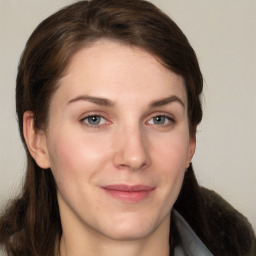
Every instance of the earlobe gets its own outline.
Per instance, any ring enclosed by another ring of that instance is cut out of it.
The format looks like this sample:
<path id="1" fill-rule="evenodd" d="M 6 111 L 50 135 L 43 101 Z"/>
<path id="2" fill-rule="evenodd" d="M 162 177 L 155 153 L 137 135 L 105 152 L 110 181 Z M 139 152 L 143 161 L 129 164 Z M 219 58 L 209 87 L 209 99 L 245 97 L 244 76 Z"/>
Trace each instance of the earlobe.
<path id="1" fill-rule="evenodd" d="M 194 136 L 190 138 L 189 146 L 188 159 L 186 164 L 186 168 L 188 168 L 191 162 L 195 152 L 196 146 L 196 137 Z"/>
<path id="2" fill-rule="evenodd" d="M 29 151 L 31 155 L 36 162 L 38 166 L 44 169 L 50 168 L 46 140 L 46 136 L 44 131 L 40 130 L 35 130 L 34 125 L 34 116 L 33 112 L 29 111 L 26 111 L 23 116 L 23 132 L 26 143 Z"/>

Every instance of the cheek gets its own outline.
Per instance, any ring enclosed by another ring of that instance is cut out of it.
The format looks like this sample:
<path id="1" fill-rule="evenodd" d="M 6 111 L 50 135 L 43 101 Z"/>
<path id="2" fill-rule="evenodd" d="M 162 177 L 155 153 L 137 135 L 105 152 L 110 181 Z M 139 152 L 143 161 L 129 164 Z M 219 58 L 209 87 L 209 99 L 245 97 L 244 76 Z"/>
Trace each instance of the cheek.
<path id="1" fill-rule="evenodd" d="M 172 137 L 172 135 L 165 138 L 165 140 L 161 140 L 161 145 L 159 140 L 154 142 L 156 146 L 154 150 L 154 156 L 155 168 L 161 178 L 161 182 L 163 185 L 161 189 L 161 193 L 165 200 L 165 208 L 169 209 L 175 201 L 180 191 L 183 181 L 186 168 L 186 163 L 188 158 L 189 152 L 189 136 L 184 133 L 175 133 Z"/>
<path id="2" fill-rule="evenodd" d="M 87 136 L 79 136 L 73 132 L 72 133 L 65 131 L 59 131 L 58 134 L 54 133 L 49 139 L 48 148 L 51 168 L 54 176 L 58 185 L 64 184 L 67 186 L 71 186 L 71 182 L 77 183 L 85 178 L 88 179 L 99 170 L 102 163 L 106 161 L 106 154 L 101 154 L 98 152 L 106 152 L 106 145 L 101 144 L 101 140 Z"/>
<path id="3" fill-rule="evenodd" d="M 161 176 L 163 184 L 165 184 L 165 192 L 169 193 L 169 197 L 175 195 L 180 192 L 179 191 L 182 184 L 186 167 L 187 152 L 185 151 L 183 147 L 179 147 L 177 146 L 173 149 L 174 148 L 164 150 L 160 152 L 159 153 L 159 170 L 162 170 L 162 176 Z"/>
<path id="4" fill-rule="evenodd" d="M 154 157 L 155 161 L 161 170 L 165 170 L 167 174 L 176 173 L 178 174 L 180 171 L 184 171 L 186 168 L 186 164 L 189 154 L 189 136 L 185 133 L 175 133 L 175 134 L 167 136 L 159 140 L 159 138 L 153 139 L 151 143 L 154 145 L 154 151 L 150 154 Z"/>

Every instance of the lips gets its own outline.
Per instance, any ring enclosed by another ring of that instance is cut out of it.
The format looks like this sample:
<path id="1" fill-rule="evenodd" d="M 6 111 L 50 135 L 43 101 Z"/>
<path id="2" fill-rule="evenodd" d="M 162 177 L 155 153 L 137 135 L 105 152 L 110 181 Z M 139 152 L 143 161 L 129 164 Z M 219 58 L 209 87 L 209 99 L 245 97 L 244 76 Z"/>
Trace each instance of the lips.
<path id="1" fill-rule="evenodd" d="M 144 200 L 150 196 L 155 189 L 155 187 L 140 184 L 136 185 L 132 185 L 118 184 L 114 184 L 112 185 L 108 185 L 101 188 L 105 191 L 105 193 L 115 198 L 116 199 L 126 202 L 138 202 Z"/>

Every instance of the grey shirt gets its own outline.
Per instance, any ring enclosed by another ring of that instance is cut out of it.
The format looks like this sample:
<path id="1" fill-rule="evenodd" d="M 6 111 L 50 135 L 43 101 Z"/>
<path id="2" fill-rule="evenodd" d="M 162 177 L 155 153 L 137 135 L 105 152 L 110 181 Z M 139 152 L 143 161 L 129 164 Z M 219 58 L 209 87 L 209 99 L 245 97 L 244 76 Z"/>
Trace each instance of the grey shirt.
<path id="1" fill-rule="evenodd" d="M 180 236 L 181 240 L 180 244 L 176 247 L 174 252 L 174 256 L 213 256 L 213 255 L 195 233 L 189 225 L 181 215 L 175 210 L 173 210 L 173 220 L 174 220 Z"/>

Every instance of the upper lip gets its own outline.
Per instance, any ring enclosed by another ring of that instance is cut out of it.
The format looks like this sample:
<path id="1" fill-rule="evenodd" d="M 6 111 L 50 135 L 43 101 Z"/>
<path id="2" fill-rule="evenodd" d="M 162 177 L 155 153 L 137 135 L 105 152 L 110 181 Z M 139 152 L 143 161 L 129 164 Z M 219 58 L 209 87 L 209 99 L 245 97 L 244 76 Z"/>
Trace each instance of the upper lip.
<path id="1" fill-rule="evenodd" d="M 133 185 L 119 184 L 113 184 L 111 185 L 107 185 L 102 187 L 103 189 L 112 190 L 120 191 L 131 192 L 148 191 L 150 191 L 154 189 L 156 187 L 140 184 Z"/>

